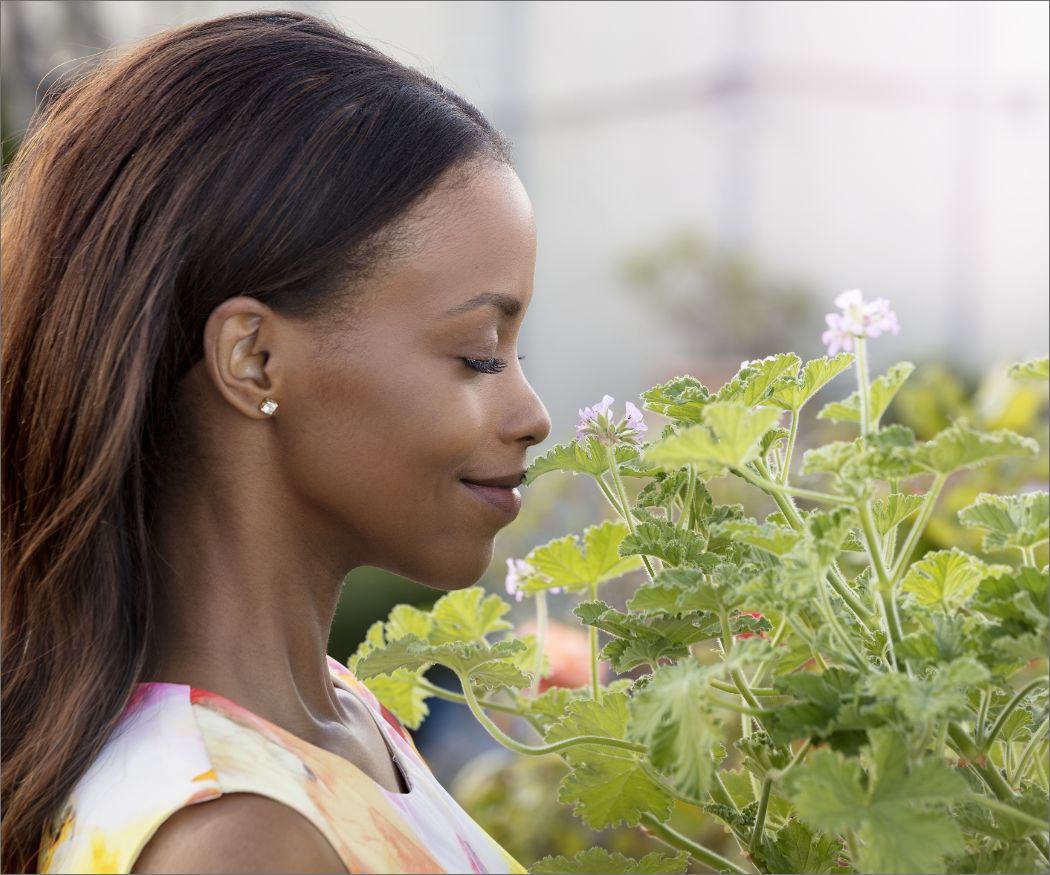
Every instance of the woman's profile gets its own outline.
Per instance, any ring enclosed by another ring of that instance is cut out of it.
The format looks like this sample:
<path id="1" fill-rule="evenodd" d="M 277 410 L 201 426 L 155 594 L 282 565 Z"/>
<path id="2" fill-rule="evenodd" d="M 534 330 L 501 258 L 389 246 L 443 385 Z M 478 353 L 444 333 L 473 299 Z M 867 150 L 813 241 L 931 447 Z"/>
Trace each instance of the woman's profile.
<path id="1" fill-rule="evenodd" d="M 518 364 L 516 338 L 532 295 L 536 239 L 531 203 L 510 162 L 510 145 L 473 105 L 441 84 L 309 14 L 263 11 L 204 20 L 153 36 L 107 58 L 39 108 L 4 183 L 2 238 L 3 872 L 524 872 L 440 786 L 393 715 L 325 649 L 343 578 L 356 566 L 377 566 L 443 591 L 476 584 L 491 562 L 494 535 L 514 518 L 528 448 L 548 438 L 551 420 Z"/>

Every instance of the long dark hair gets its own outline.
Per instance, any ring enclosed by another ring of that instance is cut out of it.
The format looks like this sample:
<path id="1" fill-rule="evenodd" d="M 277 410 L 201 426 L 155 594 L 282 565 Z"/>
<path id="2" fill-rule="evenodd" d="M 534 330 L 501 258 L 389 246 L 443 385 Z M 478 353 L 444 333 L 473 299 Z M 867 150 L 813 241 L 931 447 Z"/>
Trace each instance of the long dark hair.
<path id="1" fill-rule="evenodd" d="M 35 872 L 41 832 L 112 733 L 137 681 L 150 669 L 156 573 L 148 537 L 164 451 L 175 426 L 173 408 L 178 379 L 202 356 L 203 327 L 211 311 L 228 296 L 250 295 L 289 317 L 308 321 L 337 310 L 350 319 L 364 277 L 407 242 L 395 220 L 454 169 L 468 171 L 488 161 L 510 164 L 509 143 L 474 106 L 439 83 L 314 17 L 290 11 L 258 11 L 205 20 L 158 34 L 104 60 L 39 108 L 4 182 L 2 236 L 2 746 L 3 872 Z"/>

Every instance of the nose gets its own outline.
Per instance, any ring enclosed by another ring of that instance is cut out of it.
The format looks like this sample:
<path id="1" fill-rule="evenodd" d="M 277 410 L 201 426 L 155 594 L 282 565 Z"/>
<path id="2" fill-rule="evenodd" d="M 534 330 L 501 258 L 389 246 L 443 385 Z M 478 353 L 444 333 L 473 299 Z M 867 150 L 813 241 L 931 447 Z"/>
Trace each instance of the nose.
<path id="1" fill-rule="evenodd" d="M 521 388 L 513 393 L 514 400 L 512 418 L 514 439 L 527 447 L 542 443 L 549 437 L 552 429 L 552 421 L 544 404 L 519 368 L 520 380 L 518 384 Z"/>

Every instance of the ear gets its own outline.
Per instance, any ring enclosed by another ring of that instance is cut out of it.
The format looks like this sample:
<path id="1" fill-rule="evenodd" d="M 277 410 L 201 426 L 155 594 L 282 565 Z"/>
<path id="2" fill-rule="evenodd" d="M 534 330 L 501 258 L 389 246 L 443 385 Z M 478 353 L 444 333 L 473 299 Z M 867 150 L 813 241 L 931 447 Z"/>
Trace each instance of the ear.
<path id="1" fill-rule="evenodd" d="M 204 360 L 210 377 L 221 394 L 232 406 L 251 418 L 270 419 L 258 408 L 264 397 L 271 396 L 280 402 L 279 370 L 276 344 L 279 318 L 272 309 L 252 297 L 239 296 L 226 299 L 210 314 L 204 329 Z"/>

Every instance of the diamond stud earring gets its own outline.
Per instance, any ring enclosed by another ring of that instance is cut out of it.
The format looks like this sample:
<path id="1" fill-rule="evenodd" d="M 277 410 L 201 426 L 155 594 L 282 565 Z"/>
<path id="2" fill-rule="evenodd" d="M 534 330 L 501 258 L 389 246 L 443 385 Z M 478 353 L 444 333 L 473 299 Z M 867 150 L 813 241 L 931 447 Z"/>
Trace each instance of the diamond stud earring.
<path id="1" fill-rule="evenodd" d="M 279 405 L 276 401 L 268 396 L 265 396 L 259 406 L 260 411 L 269 416 L 274 415 Z"/>

